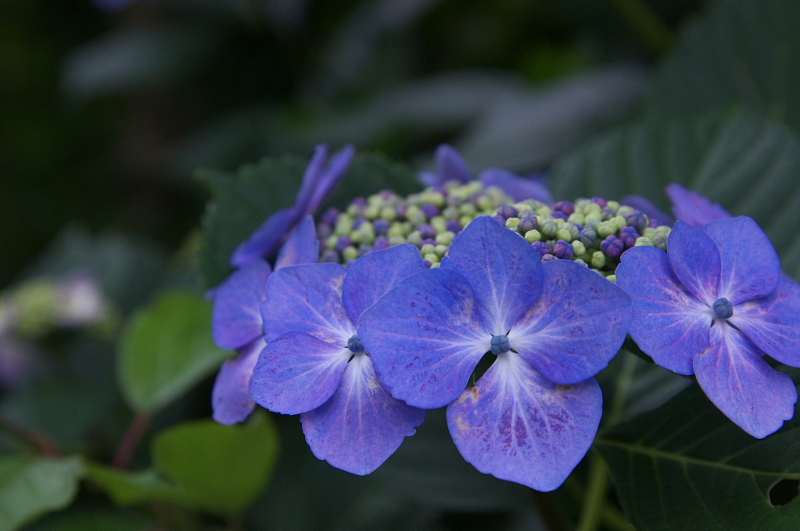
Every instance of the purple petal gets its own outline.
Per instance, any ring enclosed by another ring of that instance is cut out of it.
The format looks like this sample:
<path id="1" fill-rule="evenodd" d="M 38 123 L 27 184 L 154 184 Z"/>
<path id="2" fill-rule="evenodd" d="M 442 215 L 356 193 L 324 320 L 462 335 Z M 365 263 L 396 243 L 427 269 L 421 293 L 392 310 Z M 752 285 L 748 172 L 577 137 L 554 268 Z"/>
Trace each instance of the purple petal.
<path id="1" fill-rule="evenodd" d="M 723 413 L 746 432 L 757 438 L 764 438 L 781 428 L 783 422 L 792 418 L 797 397 L 797 390 L 790 377 L 771 368 L 762 357 L 762 353 L 743 334 L 724 323 L 717 323 L 711 330 L 711 346 L 707 352 L 694 356 L 694 367 L 698 381 L 706 394 Z"/>
<path id="2" fill-rule="evenodd" d="M 440 177 L 440 184 L 451 180 L 458 181 L 462 183 L 466 183 L 474 179 L 466 162 L 461 154 L 455 148 L 448 144 L 444 143 L 437 148 L 435 156 L 436 160 L 437 170 Z"/>
<path id="3" fill-rule="evenodd" d="M 448 424 L 455 443 L 463 457 L 480 471 L 502 479 L 523 484 L 540 491 L 550 491 L 559 487 L 585 455 L 593 442 L 602 413 L 602 392 L 594 378 L 571 386 L 556 385 L 542 376 L 522 357 L 509 353 L 500 356 L 474 388 L 465 390 L 458 400 L 449 406 L 447 412 Z"/>
<path id="4" fill-rule="evenodd" d="M 316 232 L 315 224 L 311 215 L 307 215 L 303 219 L 297 226 L 287 241 L 281 249 L 275 263 L 275 270 L 288 266 L 312 263 L 318 262 L 319 256 L 319 243 Z"/>
<path id="5" fill-rule="evenodd" d="M 721 261 L 720 287 L 719 296 L 727 298 L 734 305 L 772 293 L 778 284 L 781 273 L 779 257 L 769 238 L 752 218 L 741 216 L 720 220 L 707 225 L 703 230 L 717 246 Z M 669 251 L 672 252 L 671 237 Z"/>
<path id="6" fill-rule="evenodd" d="M 730 321 L 745 333 L 749 339 L 770 356 L 784 364 L 800 368 L 800 285 L 783 275 L 776 289 L 767 297 L 751 300 L 736 306 Z"/>
<path id="7" fill-rule="evenodd" d="M 267 341 L 289 332 L 304 332 L 324 341 L 343 346 L 347 346 L 347 341 L 355 332 L 355 328 L 342 305 L 342 286 L 347 269 L 340 264 L 330 263 L 318 263 L 286 267 L 272 274 L 267 285 L 267 299 L 261 306 L 264 334 Z"/>
<path id="8" fill-rule="evenodd" d="M 232 267 L 240 268 L 252 261 L 258 259 L 271 259 L 278 251 L 280 246 L 287 234 L 296 223 L 303 213 L 295 207 L 290 207 L 278 211 L 266 220 L 250 237 L 237 247 L 231 257 L 230 263 Z"/>
<path id="9" fill-rule="evenodd" d="M 678 220 L 684 221 L 695 227 L 699 228 L 719 219 L 728 218 L 732 215 L 718 204 L 711 202 L 707 197 L 689 190 L 677 183 L 673 183 L 666 187 L 666 192 L 670 199 L 673 206 L 672 210 Z"/>
<path id="10" fill-rule="evenodd" d="M 669 236 L 668 243 L 668 258 L 673 271 L 684 286 L 695 298 L 711 307 L 721 295 L 719 291 L 720 279 L 720 254 L 713 240 L 702 231 L 682 221 L 677 221 Z"/>
<path id="11" fill-rule="evenodd" d="M 639 195 L 630 195 L 624 197 L 620 200 L 620 204 L 629 206 L 647 215 L 649 219 L 657 225 L 673 226 L 675 221 L 670 215 L 662 211 L 646 198 Z"/>
<path id="12" fill-rule="evenodd" d="M 539 255 L 519 234 L 507 229 L 488 216 L 479 216 L 454 241 L 449 252 L 449 260 L 441 264 L 443 268 L 456 270 L 467 278 L 474 291 L 478 304 L 477 308 L 493 334 L 505 334 L 533 304 L 541 293 L 543 277 Z"/>
<path id="13" fill-rule="evenodd" d="M 617 285 L 629 294 L 634 303 L 634 318 L 628 332 L 642 350 L 654 359 L 657 364 L 679 374 L 688 375 L 693 373 L 692 359 L 695 355 L 706 350 L 709 345 L 709 328 L 714 317 L 713 311 L 691 295 L 674 275 L 665 252 L 653 247 L 634 247 L 623 254 L 621 263 L 617 269 Z"/>
<path id="14" fill-rule="evenodd" d="M 548 204 L 553 204 L 553 200 L 552 195 L 546 186 L 539 181 L 533 179 L 520 177 L 508 170 L 496 168 L 489 168 L 480 173 L 479 179 L 485 187 L 496 186 L 502 190 L 516 202 L 525 200 L 532 199 Z"/>
<path id="15" fill-rule="evenodd" d="M 343 303 L 353 323 L 357 323 L 362 313 L 402 280 L 416 273 L 426 270 L 418 249 L 410 244 L 402 244 L 382 250 L 368 253 L 360 258 L 350 266 L 343 287 Z"/>
<path id="16" fill-rule="evenodd" d="M 272 340 L 262 352 L 254 369 L 250 387 L 250 393 L 253 400 L 260 405 L 272 411 L 285 414 L 299 414 L 315 409 L 327 401 L 337 389 L 348 361 L 352 354 L 347 348 L 326 342 L 301 332 L 292 332 Z"/>
<path id="17" fill-rule="evenodd" d="M 271 272 L 270 266 L 262 260 L 258 259 L 250 263 L 240 270 L 235 272 L 221 285 L 214 291 L 214 303 L 212 315 L 212 329 L 214 341 L 222 348 L 229 349 L 237 349 L 262 336 L 262 321 L 260 311 L 261 302 L 266 299 L 266 285 Z"/>
<path id="18" fill-rule="evenodd" d="M 359 475 L 369 474 L 376 469 L 394 453 L 406 437 L 414 435 L 416 427 L 422 423 L 425 417 L 425 411 L 410 406 L 391 397 L 379 384 L 369 357 L 360 353 L 348 364 L 340 384 L 333 396 L 321 406 L 301 416 L 306 439 L 314 454 L 337 468 Z"/>
<path id="19" fill-rule="evenodd" d="M 307 214 L 307 210 L 312 200 L 319 181 L 324 172 L 328 154 L 328 148 L 326 144 L 319 144 L 315 147 L 315 151 L 304 173 L 300 188 L 295 199 L 295 206 L 299 211 L 301 216 Z"/>
<path id="20" fill-rule="evenodd" d="M 474 310 L 475 300 L 468 282 L 463 276 L 454 271 L 436 268 L 409 277 L 364 312 L 359 322 L 358 334 L 371 356 L 382 385 L 393 396 L 414 406 L 428 409 L 446 406 L 462 393 L 472 372 L 484 354 L 490 350 L 491 335 Z"/>
<path id="21" fill-rule="evenodd" d="M 218 423 L 230 425 L 245 421 L 254 408 L 255 404 L 250 397 L 250 381 L 260 353 L 266 345 L 263 338 L 258 338 L 243 349 L 237 359 L 224 362 L 216 378 L 212 394 L 213 419 Z"/>
<path id="22" fill-rule="evenodd" d="M 588 379 L 603 369 L 616 354 L 624 341 L 633 317 L 632 300 L 622 289 L 596 273 L 574 262 L 563 260 L 557 260 L 543 264 L 544 288 L 540 297 L 527 313 L 512 328 L 509 337 L 511 348 L 523 356 L 546 378 L 560 384 L 572 384 Z"/>
<path id="23" fill-rule="evenodd" d="M 309 192 L 310 196 L 308 201 L 303 211 L 306 214 L 313 214 L 328 200 L 335 187 L 344 176 L 355 153 L 355 148 L 351 145 L 347 145 L 341 151 L 334 155 L 324 172 L 318 173 L 312 187 Z"/>

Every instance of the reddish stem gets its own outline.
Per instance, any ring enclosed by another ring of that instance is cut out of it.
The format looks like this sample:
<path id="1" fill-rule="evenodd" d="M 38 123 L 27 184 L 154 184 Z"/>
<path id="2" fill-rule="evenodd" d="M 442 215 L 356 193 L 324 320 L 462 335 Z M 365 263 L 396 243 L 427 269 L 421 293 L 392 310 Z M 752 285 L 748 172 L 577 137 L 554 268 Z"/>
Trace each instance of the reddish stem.
<path id="1" fill-rule="evenodd" d="M 112 466 L 118 469 L 127 470 L 139 444 L 149 428 L 152 418 L 150 413 L 139 412 L 133 418 L 118 446 L 112 461 Z"/>
<path id="2" fill-rule="evenodd" d="M 50 457 L 59 457 L 61 453 L 60 449 L 55 441 L 46 433 L 28 428 L 15 423 L 0 415 L 0 427 L 12 435 L 25 442 L 35 447 L 44 455 Z"/>

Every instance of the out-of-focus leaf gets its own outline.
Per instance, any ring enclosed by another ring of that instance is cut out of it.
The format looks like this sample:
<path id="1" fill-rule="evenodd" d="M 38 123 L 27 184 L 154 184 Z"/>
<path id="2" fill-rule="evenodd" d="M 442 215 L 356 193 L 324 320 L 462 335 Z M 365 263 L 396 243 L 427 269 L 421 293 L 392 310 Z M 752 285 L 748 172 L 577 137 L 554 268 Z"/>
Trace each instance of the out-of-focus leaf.
<path id="1" fill-rule="evenodd" d="M 118 381 L 127 402 L 134 410 L 151 412 L 163 407 L 217 368 L 231 354 L 215 345 L 211 335 L 211 304 L 192 292 L 180 291 L 168 291 L 161 294 L 151 305 L 132 316 L 122 333 L 118 355 Z"/>
<path id="2" fill-rule="evenodd" d="M 60 509 L 68 505 L 77 493 L 79 479 L 84 475 L 84 467 L 79 457 L 71 457 L 58 459 L 44 458 L 33 459 L 18 455 L 0 457 L 0 531 L 10 531 L 48 511 Z"/>
<path id="3" fill-rule="evenodd" d="M 89 43 L 73 52 L 65 63 L 61 84 L 68 91 L 78 96 L 91 97 L 107 93 L 126 93 L 147 88 L 159 87 L 171 84 L 192 73 L 213 48 L 216 36 L 207 29 L 184 27 L 150 27 L 143 28 L 125 28 Z"/>
<path id="4" fill-rule="evenodd" d="M 87 510 L 72 510 L 48 516 L 26 528 L 26 531 L 146 531 L 152 528 L 154 522 L 140 515 L 130 511 L 104 509 L 96 510 Z"/>
<path id="5" fill-rule="evenodd" d="M 754 116 L 741 114 L 723 115 L 716 114 L 675 120 L 649 120 L 641 124 L 614 130 L 559 161 L 555 166 L 550 184 L 556 197 L 562 200 L 600 195 L 614 200 L 631 193 L 643 195 L 667 211 L 670 207 L 663 189 L 671 182 L 678 182 L 720 203 L 734 215 L 752 216 L 766 231 L 781 255 L 784 270 L 800 279 L 800 234 L 797 230 L 797 213 L 800 209 L 800 143 L 795 135 L 787 129 Z"/>
<path id="6" fill-rule="evenodd" d="M 277 160 L 266 158 L 254 165 L 242 165 L 235 174 L 213 170 L 201 170 L 197 172 L 198 178 L 208 186 L 214 197 L 207 207 L 203 222 L 203 246 L 200 253 L 200 269 L 207 287 L 217 286 L 230 272 L 229 259 L 236 247 L 243 241 L 271 215 L 278 210 L 293 205 L 307 162 L 295 156 L 284 156 Z"/>
<path id="7" fill-rule="evenodd" d="M 97 464 L 88 464 L 88 478 L 106 490 L 119 505 L 133 505 L 149 500 L 161 500 L 222 515 L 238 514 L 248 506 L 266 485 L 277 457 L 279 445 L 275 427 L 266 415 L 258 412 L 245 426 L 224 426 L 209 420 L 188 422 L 160 433 L 153 442 L 152 451 L 156 469 L 135 473 L 127 473 Z"/>
<path id="8" fill-rule="evenodd" d="M 769 495 L 771 488 L 782 479 L 800 480 L 800 420 L 797 415 L 778 432 L 762 440 L 754 439 L 731 422 L 708 400 L 698 385 L 693 385 L 662 407 L 639 418 L 601 433 L 595 444 L 609 465 L 625 512 L 637 531 L 650 531 L 672 529 L 684 531 L 792 531 L 797 529 L 800 516 L 800 496 L 780 507 L 771 505 Z"/>
<path id="9" fill-rule="evenodd" d="M 404 164 L 394 162 L 382 155 L 369 153 L 356 156 L 337 188 L 330 203 L 340 206 L 345 206 L 353 199 L 357 197 L 365 197 L 385 189 L 392 190 L 401 195 L 407 195 L 419 191 L 421 187 L 414 172 Z"/>
<path id="10" fill-rule="evenodd" d="M 800 61 L 800 4 L 794 0 L 715 0 L 701 16 L 685 26 L 674 49 L 661 68 L 648 107 L 653 114 L 670 115 L 681 112 L 710 110 L 733 103 L 741 104 L 762 115 L 790 125 L 796 132 L 800 132 L 800 70 L 797 66 Z"/>
<path id="11" fill-rule="evenodd" d="M 79 271 L 87 272 L 97 279 L 102 287 L 103 293 L 127 310 L 145 301 L 161 280 L 166 264 L 166 251 L 159 246 L 149 241 L 111 232 L 93 235 L 79 225 L 68 225 L 31 268 L 25 274 L 30 277 L 39 276 L 61 277 Z"/>

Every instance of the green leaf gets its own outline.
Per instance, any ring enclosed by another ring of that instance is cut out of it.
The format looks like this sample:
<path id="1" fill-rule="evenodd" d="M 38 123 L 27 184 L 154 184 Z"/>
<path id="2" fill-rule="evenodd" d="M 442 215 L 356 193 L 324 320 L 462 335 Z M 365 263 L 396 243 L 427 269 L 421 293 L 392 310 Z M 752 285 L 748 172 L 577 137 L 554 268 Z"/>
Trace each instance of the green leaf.
<path id="1" fill-rule="evenodd" d="M 154 522 L 132 511 L 126 511 L 110 509 L 72 509 L 49 516 L 26 529 L 26 531 L 147 531 L 153 529 Z"/>
<path id="2" fill-rule="evenodd" d="M 133 473 L 127 473 L 99 464 L 87 464 L 88 477 L 95 483 L 107 490 L 114 501 L 121 505 L 134 505 L 150 500 L 160 500 L 221 515 L 235 515 L 245 509 L 263 489 L 271 475 L 279 450 L 277 431 L 269 418 L 262 413 L 257 413 L 245 426 L 224 426 L 210 420 L 188 422 L 160 433 L 153 442 L 152 451 L 155 469 Z"/>
<path id="3" fill-rule="evenodd" d="M 357 155 L 354 159 L 331 199 L 331 203 L 339 207 L 344 207 L 357 197 L 365 197 L 383 190 L 391 190 L 403 196 L 420 191 L 422 186 L 417 179 L 416 174 L 405 164 L 398 163 L 381 154 L 371 153 Z"/>
<path id="4" fill-rule="evenodd" d="M 0 458 L 0 531 L 10 531 L 48 511 L 64 508 L 73 500 L 78 489 L 78 482 L 84 473 L 84 467 L 79 457 L 71 457 L 58 459 L 46 458 L 32 459 L 24 456 L 14 455 Z"/>
<path id="5" fill-rule="evenodd" d="M 673 51 L 661 67 L 648 107 L 653 114 L 668 115 L 681 112 L 710 110 L 734 103 L 743 105 L 755 112 L 791 126 L 795 131 L 800 132 L 800 12 L 800 4 L 795 0 L 763 0 L 756 2 L 749 0 L 719 0 L 712 3 L 708 10 L 684 28 Z"/>
<path id="6" fill-rule="evenodd" d="M 720 203 L 734 215 L 752 216 L 766 231 L 782 257 L 784 270 L 800 279 L 800 234 L 797 230 L 796 214 L 800 209 L 800 187 L 797 182 L 800 171 L 800 142 L 789 130 L 750 115 L 725 115 L 715 114 L 669 121 L 655 119 L 613 131 L 559 161 L 554 168 L 551 184 L 556 197 L 570 199 L 600 195 L 614 200 L 631 193 L 643 195 L 665 210 L 669 211 L 669 203 L 663 189 L 671 182 L 678 182 Z"/>
<path id="7" fill-rule="evenodd" d="M 213 170 L 199 170 L 196 175 L 212 192 L 213 200 L 208 204 L 203 220 L 203 244 L 199 259 L 201 272 L 207 287 L 217 286 L 230 272 L 229 259 L 234 250 L 243 241 L 271 215 L 278 210 L 292 205 L 300 185 L 307 161 L 293 156 L 285 156 L 278 159 L 265 158 L 257 164 L 242 165 L 235 174 Z"/>
<path id="8" fill-rule="evenodd" d="M 793 531 L 800 528 L 800 496 L 782 506 L 771 506 L 768 495 L 772 486 L 782 479 L 800 480 L 800 419 L 797 414 L 782 430 L 762 440 L 751 437 L 731 422 L 707 399 L 698 385 L 693 385 L 665 405 L 634 420 L 601 433 L 594 443 L 610 467 L 617 491 L 628 518 L 638 531 L 670 530 L 691 531 Z"/>
<path id="9" fill-rule="evenodd" d="M 121 338 L 118 362 L 118 381 L 128 404 L 136 411 L 152 412 L 166 405 L 215 370 L 231 354 L 215 345 L 211 336 L 211 304 L 192 292 L 184 291 L 168 291 L 161 294 L 150 306 L 134 315 L 126 325 Z"/>

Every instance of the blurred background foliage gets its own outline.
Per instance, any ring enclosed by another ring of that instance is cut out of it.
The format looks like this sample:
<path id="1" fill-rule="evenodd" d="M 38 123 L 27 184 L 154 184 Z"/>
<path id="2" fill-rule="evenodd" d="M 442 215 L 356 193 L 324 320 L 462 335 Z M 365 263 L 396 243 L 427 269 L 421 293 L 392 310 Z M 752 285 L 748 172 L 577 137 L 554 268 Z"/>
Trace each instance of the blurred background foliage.
<path id="1" fill-rule="evenodd" d="M 417 170 L 429 166 L 436 145 L 449 141 L 461 150 L 474 172 L 497 165 L 524 174 L 547 170 L 556 196 L 645 194 L 665 209 L 664 184 L 676 180 L 690 184 L 737 212 L 754 214 L 778 243 L 790 273 L 800 272 L 800 243 L 791 220 L 798 203 L 800 103 L 796 54 L 800 48 L 800 7 L 790 0 L 558 0 L 100 0 L 63 3 L 41 0 L 3 0 L 0 9 L 0 250 L 0 531 L 26 525 L 36 531 L 204 529 L 325 530 L 571 529 L 584 491 L 586 464 L 557 493 L 544 495 L 478 473 L 459 458 L 437 410 L 383 467 L 367 478 L 351 476 L 316 460 L 303 442 L 298 419 L 259 414 L 243 427 L 220 427 L 208 421 L 213 373 L 229 354 L 211 344 L 205 286 L 198 269 L 201 217 L 214 188 L 210 175 L 222 180 L 242 164 L 288 153 L 306 158 L 320 141 L 378 152 Z M 624 419 L 659 405 L 684 387 L 684 381 L 640 363 Z M 617 503 L 600 518 L 602 529 L 627 529 Z M 275 197 L 293 197 L 298 180 L 274 181 Z M 778 201 L 757 204 L 739 192 L 762 177 L 756 197 Z M 411 170 L 385 166 L 386 183 Z M 621 362 L 609 368 L 602 383 L 612 382 Z M 363 175 L 344 185 L 359 191 Z"/>

